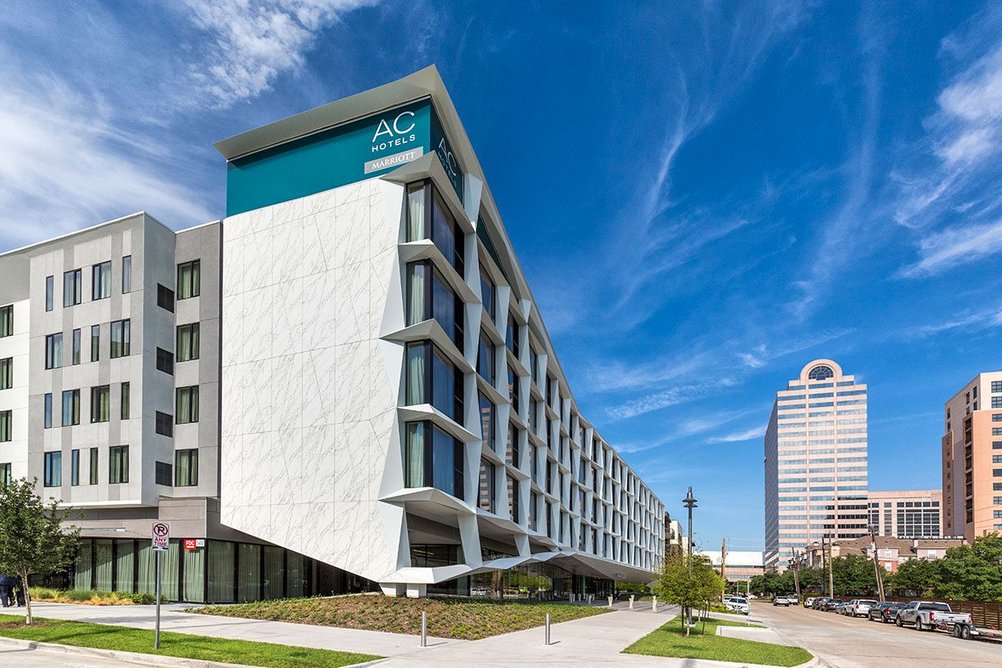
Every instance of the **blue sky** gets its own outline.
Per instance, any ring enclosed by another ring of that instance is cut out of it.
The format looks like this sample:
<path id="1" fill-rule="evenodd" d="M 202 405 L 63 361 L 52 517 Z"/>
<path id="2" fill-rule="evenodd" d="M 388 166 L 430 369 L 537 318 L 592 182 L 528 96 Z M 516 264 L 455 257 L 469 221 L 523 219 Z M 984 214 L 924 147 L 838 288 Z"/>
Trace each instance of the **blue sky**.
<path id="1" fill-rule="evenodd" d="M 660 2 L 656 3 L 456 3 L 295 0 L 287 2 L 10 3 L 0 17 L 0 248 L 6 249 L 144 209 L 177 229 L 221 217 L 224 203 L 224 164 L 211 142 L 402 76 L 432 62 L 439 67 L 476 149 L 581 408 L 678 515 L 689 483 L 699 499 L 697 540 L 710 549 L 726 536 L 737 550 L 762 548 L 762 434 L 775 392 L 813 357 L 830 356 L 870 386 L 871 488 L 938 488 L 942 402 L 979 370 L 1000 368 L 1002 314 L 1002 5 L 995 3 Z"/>

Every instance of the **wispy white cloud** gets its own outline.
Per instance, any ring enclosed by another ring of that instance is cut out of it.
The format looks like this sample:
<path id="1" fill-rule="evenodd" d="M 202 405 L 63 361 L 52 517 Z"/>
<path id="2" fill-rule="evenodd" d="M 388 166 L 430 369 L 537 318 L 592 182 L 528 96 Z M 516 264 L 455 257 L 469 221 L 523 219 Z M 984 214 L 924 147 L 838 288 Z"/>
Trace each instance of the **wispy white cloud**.
<path id="1" fill-rule="evenodd" d="M 713 392 L 734 384 L 733 380 L 725 378 L 694 384 L 671 387 L 642 397 L 608 409 L 609 416 L 614 419 L 623 419 L 630 418 L 660 410 L 672 406 L 702 398 Z"/>
<path id="2" fill-rule="evenodd" d="M 952 330 L 963 329 L 967 331 L 975 331 L 1002 326 L 1002 305 L 998 305 L 988 309 L 964 312 L 936 323 L 908 327 L 894 334 L 907 339 L 922 339 Z"/>
<path id="3" fill-rule="evenodd" d="M 948 268 L 960 266 L 1002 252 L 1002 220 L 992 222 L 966 225 L 958 224 L 927 235 L 920 239 L 918 248 L 919 258 L 917 262 L 901 271 L 900 276 L 913 277 L 940 273 Z"/>
<path id="4" fill-rule="evenodd" d="M 339 20 L 343 15 L 359 7 L 376 4 L 377 0 L 186 0 L 185 5 L 191 10 L 193 23 L 210 37 L 210 46 L 196 50 L 199 56 L 190 66 L 189 75 L 197 91 L 209 97 L 216 106 L 225 108 L 237 102 L 255 98 L 269 88 L 279 75 L 295 71 L 304 65 L 306 52 L 313 44 L 319 31 Z"/>
<path id="5" fill-rule="evenodd" d="M 763 438 L 766 428 L 764 424 L 738 431 L 712 437 L 708 439 L 708 443 L 728 443 L 743 442 Z"/>

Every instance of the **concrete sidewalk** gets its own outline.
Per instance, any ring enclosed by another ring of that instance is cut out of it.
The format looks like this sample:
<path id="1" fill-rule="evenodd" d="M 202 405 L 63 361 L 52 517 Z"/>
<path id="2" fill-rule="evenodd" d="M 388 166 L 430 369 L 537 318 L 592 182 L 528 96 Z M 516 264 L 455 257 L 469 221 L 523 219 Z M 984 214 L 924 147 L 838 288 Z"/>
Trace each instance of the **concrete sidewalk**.
<path id="1" fill-rule="evenodd" d="M 410 635 L 273 621 L 256 620 L 186 613 L 182 611 L 193 606 L 173 604 L 161 606 L 161 630 L 224 638 L 264 642 L 378 655 L 384 657 L 393 657 L 419 649 L 419 637 Z M 98 606 L 32 602 L 34 616 L 125 626 L 152 630 L 155 625 L 155 606 Z M 440 646 L 456 644 L 461 645 L 470 641 L 429 638 L 429 644 Z"/>

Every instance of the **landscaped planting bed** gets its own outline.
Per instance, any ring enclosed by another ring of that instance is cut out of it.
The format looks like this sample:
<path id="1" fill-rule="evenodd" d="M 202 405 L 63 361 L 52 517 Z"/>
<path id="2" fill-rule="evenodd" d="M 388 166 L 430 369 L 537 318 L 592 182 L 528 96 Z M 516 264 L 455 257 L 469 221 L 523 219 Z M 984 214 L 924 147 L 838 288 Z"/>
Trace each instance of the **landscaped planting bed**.
<path id="1" fill-rule="evenodd" d="M 552 624 L 604 613 L 607 609 L 556 603 L 471 601 L 459 599 L 410 598 L 395 598 L 375 594 L 323 598 L 291 599 L 204 607 L 190 610 L 198 613 L 409 634 L 420 634 L 422 611 L 427 612 L 429 636 L 472 640 L 543 625 L 546 613 L 550 613 Z"/>

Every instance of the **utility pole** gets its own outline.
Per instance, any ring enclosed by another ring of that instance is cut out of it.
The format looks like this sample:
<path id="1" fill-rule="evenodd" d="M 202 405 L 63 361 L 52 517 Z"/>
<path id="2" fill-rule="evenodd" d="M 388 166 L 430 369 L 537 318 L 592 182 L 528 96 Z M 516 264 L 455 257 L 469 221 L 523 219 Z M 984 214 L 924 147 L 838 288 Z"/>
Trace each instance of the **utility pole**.
<path id="1" fill-rule="evenodd" d="M 725 537 L 722 541 L 721 554 L 721 576 L 723 583 L 723 590 L 721 599 L 722 601 L 727 588 L 726 569 L 726 553 L 727 540 Z"/>
<path id="2" fill-rule="evenodd" d="M 876 579 L 880 601 L 886 600 L 882 578 L 882 570 L 880 567 L 877 552 L 877 548 L 875 539 L 875 535 L 871 526 L 871 549 L 873 553 L 873 559 Z"/>
<path id="3" fill-rule="evenodd" d="M 828 561 L 829 565 L 828 572 L 829 596 L 834 598 L 833 575 L 833 548 L 832 541 L 828 540 Z"/>
<path id="4" fill-rule="evenodd" d="M 800 563 L 800 556 L 798 555 L 796 550 L 794 550 L 793 555 L 793 564 L 792 562 L 795 584 L 795 592 L 797 597 L 798 603 L 801 599 L 801 593 L 799 577 Z"/>

